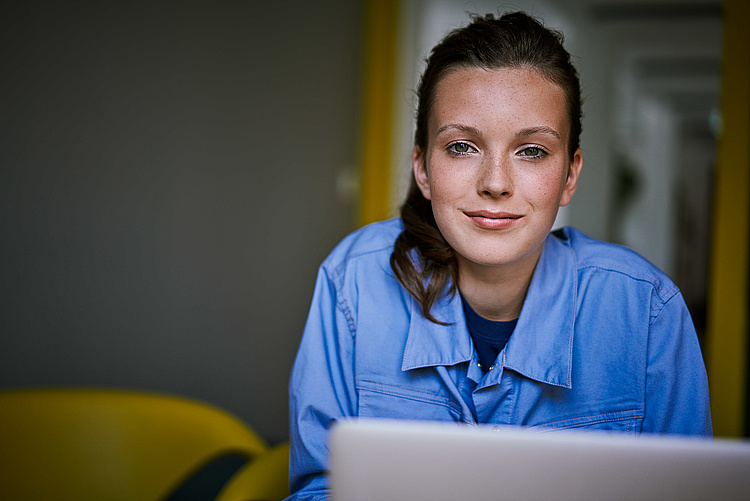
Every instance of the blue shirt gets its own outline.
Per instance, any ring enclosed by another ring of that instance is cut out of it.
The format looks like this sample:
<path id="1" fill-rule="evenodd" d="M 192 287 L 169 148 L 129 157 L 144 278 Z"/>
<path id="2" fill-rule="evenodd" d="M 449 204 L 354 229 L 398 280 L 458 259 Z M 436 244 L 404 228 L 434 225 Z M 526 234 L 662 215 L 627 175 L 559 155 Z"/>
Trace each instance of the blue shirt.
<path id="1" fill-rule="evenodd" d="M 668 277 L 633 251 L 592 239 L 571 227 L 548 235 L 515 329 L 492 369 L 483 374 L 469 335 L 459 294 L 445 295 L 434 304 L 431 314 L 450 325 L 442 326 L 425 319 L 418 304 L 394 277 L 389 261 L 394 241 L 403 228 L 399 219 L 370 225 L 346 237 L 323 263 L 319 271 L 311 307 L 290 382 L 291 441 L 290 480 L 292 499 L 326 499 L 327 432 L 336 420 L 357 417 L 433 420 L 532 427 L 543 430 L 572 429 L 611 430 L 634 435 L 642 432 L 711 435 L 706 373 L 695 331 L 680 291 Z"/>

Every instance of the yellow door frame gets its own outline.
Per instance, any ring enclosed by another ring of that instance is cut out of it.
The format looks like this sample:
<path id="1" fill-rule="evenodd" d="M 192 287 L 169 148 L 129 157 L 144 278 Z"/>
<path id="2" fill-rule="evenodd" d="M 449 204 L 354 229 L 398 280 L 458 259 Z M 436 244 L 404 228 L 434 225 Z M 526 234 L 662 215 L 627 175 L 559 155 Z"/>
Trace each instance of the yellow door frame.
<path id="1" fill-rule="evenodd" d="M 748 348 L 748 249 L 750 234 L 750 5 L 746 0 L 725 0 L 723 7 L 724 46 L 723 51 L 721 102 L 722 128 L 718 145 L 715 179 L 710 271 L 708 296 L 707 345 L 707 360 L 712 417 L 715 436 L 741 436 L 745 434 Z"/>

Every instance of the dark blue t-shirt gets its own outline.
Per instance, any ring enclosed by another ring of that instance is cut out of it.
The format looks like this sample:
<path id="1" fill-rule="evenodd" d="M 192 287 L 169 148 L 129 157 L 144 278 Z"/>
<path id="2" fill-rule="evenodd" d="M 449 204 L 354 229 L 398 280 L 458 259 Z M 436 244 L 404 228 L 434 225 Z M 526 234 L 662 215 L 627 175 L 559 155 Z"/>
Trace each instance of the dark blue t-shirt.
<path id="1" fill-rule="evenodd" d="M 463 307 L 467 322 L 468 329 L 473 341 L 475 349 L 477 353 L 480 366 L 484 372 L 487 372 L 494 363 L 500 351 L 504 348 L 516 325 L 517 319 L 509 321 L 495 321 L 484 318 L 475 312 L 461 295 Z"/>

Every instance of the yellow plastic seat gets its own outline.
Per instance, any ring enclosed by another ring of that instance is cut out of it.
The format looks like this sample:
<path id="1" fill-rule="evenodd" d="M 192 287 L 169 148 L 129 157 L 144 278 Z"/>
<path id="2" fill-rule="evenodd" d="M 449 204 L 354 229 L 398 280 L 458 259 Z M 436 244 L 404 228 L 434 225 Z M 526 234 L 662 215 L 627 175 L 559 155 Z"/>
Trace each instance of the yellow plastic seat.
<path id="1" fill-rule="evenodd" d="M 288 470 L 290 446 L 287 441 L 272 448 L 256 458 L 241 469 L 237 473 L 220 493 L 215 501 L 268 501 L 281 500 L 289 495 L 288 480 Z"/>
<path id="2" fill-rule="evenodd" d="M 253 459 L 267 452 L 267 443 L 235 417 L 218 408 L 196 401 L 168 395 L 127 391 L 83 389 L 0 390 L 0 499 L 37 500 L 164 500 L 191 475 L 213 460 L 228 454 Z"/>

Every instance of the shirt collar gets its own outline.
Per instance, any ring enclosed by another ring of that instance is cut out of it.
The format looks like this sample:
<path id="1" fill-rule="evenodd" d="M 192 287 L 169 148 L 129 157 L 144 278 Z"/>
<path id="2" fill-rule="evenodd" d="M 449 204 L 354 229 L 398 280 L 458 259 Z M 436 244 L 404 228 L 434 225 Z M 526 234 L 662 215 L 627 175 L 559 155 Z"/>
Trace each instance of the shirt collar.
<path id="1" fill-rule="evenodd" d="M 576 275 L 575 256 L 567 241 L 550 234 L 545 241 L 545 245 L 534 273 L 516 328 L 505 349 L 503 360 L 503 366 L 532 379 L 553 385 L 571 388 L 571 375 L 573 332 L 576 298 Z M 402 370 L 441 365 L 449 366 L 470 361 L 474 352 L 458 293 L 441 296 L 435 303 L 431 311 L 434 317 L 450 325 L 444 326 L 438 325 L 426 319 L 421 313 L 419 304 L 412 297 L 410 329 L 402 363 Z"/>
<path id="2" fill-rule="evenodd" d="M 571 389 L 571 376 L 573 337 L 576 309 L 577 279 L 575 255 L 566 237 L 560 238 L 551 233 L 546 240 L 545 245 L 536 268 L 515 330 L 506 347 L 503 359 L 503 366 L 535 380 Z"/>
<path id="3" fill-rule="evenodd" d="M 441 296 L 434 304 L 431 311 L 433 317 L 448 324 L 444 326 L 433 323 L 422 315 L 419 303 L 412 296 L 411 301 L 411 317 L 409 334 L 403 357 L 402 370 L 408 370 L 422 367 L 443 365 L 448 366 L 471 360 L 473 348 L 464 315 L 459 293 Z"/>

